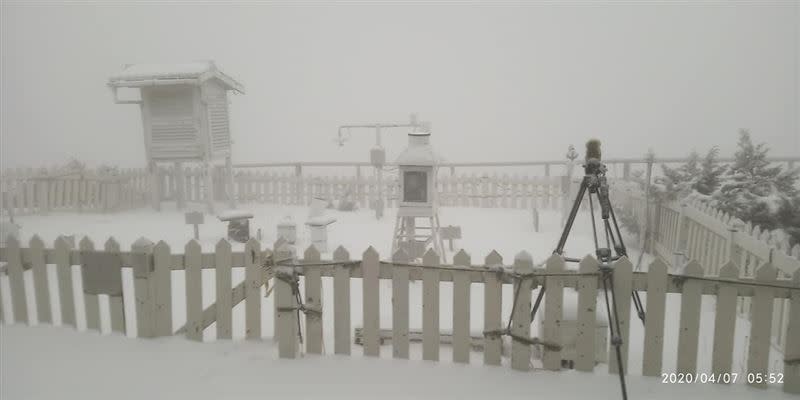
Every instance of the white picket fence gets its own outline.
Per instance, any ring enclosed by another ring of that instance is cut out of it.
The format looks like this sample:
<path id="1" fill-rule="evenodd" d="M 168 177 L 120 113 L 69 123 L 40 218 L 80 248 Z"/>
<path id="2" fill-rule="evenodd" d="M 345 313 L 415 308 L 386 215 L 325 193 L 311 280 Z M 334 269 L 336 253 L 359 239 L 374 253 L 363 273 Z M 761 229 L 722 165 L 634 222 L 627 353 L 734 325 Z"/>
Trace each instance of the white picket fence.
<path id="1" fill-rule="evenodd" d="M 47 171 L 17 168 L 4 170 L 0 179 L 0 210 L 16 215 L 37 214 L 44 214 L 51 211 L 66 211 L 73 212 L 94 211 L 110 212 L 138 208 L 146 205 L 149 188 L 147 176 L 143 170 L 129 169 L 113 174 L 92 170 L 77 172 Z"/>
<path id="2" fill-rule="evenodd" d="M 119 174 L 111 176 L 92 171 L 81 174 L 47 174 L 30 168 L 3 170 L 0 189 L 0 209 L 12 212 L 16 215 L 41 214 L 51 211 L 116 211 L 149 206 L 152 181 L 147 171 L 142 169 L 121 170 Z M 245 170 L 234 173 L 233 195 L 240 203 L 269 203 L 283 205 L 308 205 L 315 196 L 332 200 L 348 198 L 362 208 L 367 208 L 381 197 L 386 207 L 397 207 L 399 184 L 396 174 L 387 173 L 380 190 L 376 176 L 320 176 Z M 564 200 L 564 178 L 547 176 L 469 174 L 449 175 L 440 172 L 437 184 L 438 203 L 443 206 L 498 208 L 528 208 L 551 209 L 561 207 Z M 175 167 L 162 167 L 157 170 L 161 200 L 176 201 L 181 191 L 184 201 L 198 203 L 206 202 L 205 171 L 199 168 L 184 167 L 179 178 Z M 227 198 L 224 171 L 215 169 L 212 177 L 215 200 L 224 202 Z"/>
<path id="3" fill-rule="evenodd" d="M 595 323 L 601 272 L 595 259 L 587 255 L 577 271 L 566 269 L 563 259 L 554 255 L 542 266 L 535 266 L 527 253 L 519 253 L 508 267 L 496 251 L 475 265 L 464 250 L 455 255 L 453 265 L 440 265 L 436 254 L 428 251 L 421 265 L 409 263 L 401 251 L 385 262 L 373 248 L 366 249 L 360 260 L 351 260 L 348 252 L 340 247 L 333 254 L 333 260 L 320 261 L 320 254 L 311 246 L 298 261 L 289 247 L 279 241 L 274 252 L 262 249 L 259 241 L 251 240 L 242 252 L 233 252 L 228 241 L 220 240 L 213 253 L 203 253 L 198 243 L 191 241 L 177 254 L 164 242 L 137 241 L 127 253 L 111 238 L 101 251 L 95 251 L 92 241 L 83 239 L 76 250 L 62 237 L 49 249 L 35 236 L 26 249 L 10 238 L 7 248 L 0 249 L 0 261 L 5 263 L 14 322 L 33 322 L 27 311 L 25 270 L 32 270 L 33 303 L 40 323 L 51 323 L 58 311 L 64 324 L 76 325 L 74 267 L 97 255 L 108 261 L 108 269 L 132 269 L 134 293 L 114 290 L 115 283 L 94 278 L 109 271 L 83 268 L 83 286 L 101 290 L 83 294 L 88 329 L 100 329 L 99 295 L 109 295 L 109 311 L 102 319 L 110 322 L 112 330 L 143 338 L 183 334 L 193 340 L 202 340 L 203 331 L 216 322 L 217 340 L 232 338 L 234 306 L 245 301 L 245 338 L 256 340 L 266 337 L 261 330 L 263 291 L 274 281 L 275 337 L 280 357 L 295 358 L 301 353 L 323 354 L 323 333 L 333 330 L 335 355 L 352 353 L 351 279 L 362 280 L 362 333 L 363 355 L 376 356 L 381 354 L 380 329 L 381 280 L 391 281 L 392 357 L 409 358 L 409 315 L 422 314 L 422 359 L 439 361 L 441 343 L 440 288 L 443 283 L 453 286 L 452 357 L 457 364 L 471 361 L 470 296 L 472 285 L 483 285 L 484 332 L 483 364 L 501 366 L 503 337 L 511 338 L 510 367 L 524 372 L 531 368 L 532 344 L 543 348 L 542 365 L 551 371 L 562 368 L 563 288 L 574 288 L 578 292 L 575 352 L 575 369 L 591 372 L 595 367 Z M 788 323 L 780 328 L 785 344 L 783 391 L 800 394 L 800 271 L 795 271 L 791 280 L 778 278 L 778 269 L 769 262 L 758 267 L 754 278 L 742 277 L 735 262 L 728 262 L 714 274 L 697 261 L 690 261 L 681 275 L 669 273 L 667 265 L 660 258 L 649 265 L 648 272 L 634 272 L 631 262 L 623 258 L 613 264 L 613 282 L 616 292 L 623 346 L 623 363 L 628 363 L 628 347 L 643 347 L 642 375 L 660 377 L 663 369 L 666 294 L 675 292 L 681 296 L 677 373 L 696 373 L 701 299 L 710 295 L 716 302 L 711 373 L 723 374 L 732 372 L 737 298 L 749 298 L 752 317 L 746 371 L 756 373 L 770 372 L 769 357 L 774 325 L 769 323 L 778 300 L 787 304 Z M 646 294 L 647 313 L 644 343 L 629 343 L 631 289 Z M 172 271 L 185 271 L 187 323 L 182 327 L 172 326 Z M 530 338 L 532 289 L 547 286 L 542 336 Z M 203 269 L 214 269 L 217 302 L 204 309 L 202 299 Z M 422 309 L 410 309 L 409 290 L 410 281 L 422 281 Z M 502 313 L 503 285 L 513 285 L 513 312 L 509 316 Z M 334 305 L 322 304 L 322 279 L 332 279 Z M 234 287 L 231 268 L 244 268 L 244 281 Z M 62 310 L 51 310 L 50 296 L 59 296 Z M 135 302 L 135 315 L 125 315 L 127 302 Z M 618 371 L 615 357 L 609 357 L 608 371 Z M 324 325 L 324 314 L 335 313 L 331 326 Z M 50 291 L 48 279 L 56 279 L 57 294 Z M 48 274 L 47 264 L 55 264 L 56 275 Z M 131 321 L 136 320 L 137 332 L 131 332 Z M 766 383 L 752 383 L 753 387 L 766 387 Z M 1 316 L 8 324 L 11 316 Z M 304 338 L 302 350 L 298 334 Z"/>
<path id="4" fill-rule="evenodd" d="M 709 275 L 719 275 L 725 263 L 732 261 L 740 267 L 738 275 L 743 278 L 754 278 L 759 268 L 766 264 L 771 264 L 781 279 L 789 279 L 800 270 L 800 243 L 790 247 L 786 238 L 779 234 L 764 230 L 747 222 L 743 223 L 697 199 L 688 199 L 684 201 L 665 204 L 652 202 L 650 206 L 650 216 L 653 235 L 647 249 L 671 266 L 680 267 L 690 260 L 695 260 L 705 267 L 704 274 Z M 640 191 L 630 185 L 618 184 L 611 193 L 616 205 L 633 211 L 639 221 L 640 227 L 644 227 L 646 203 Z M 772 343 L 782 352 L 786 347 L 785 328 L 789 322 L 789 310 L 788 301 L 776 300 L 775 310 L 770 322 L 772 326 Z M 737 313 L 746 316 L 751 315 L 752 301 L 748 298 L 738 298 Z"/>
<path id="5" fill-rule="evenodd" d="M 396 174 L 388 174 L 382 181 L 382 191 L 375 176 L 319 176 L 259 171 L 237 171 L 234 176 L 234 193 L 237 200 L 243 203 L 271 203 L 285 205 L 308 205 L 314 197 L 329 199 L 341 199 L 346 197 L 355 202 L 362 208 L 367 208 L 381 197 L 387 207 L 397 207 L 399 184 Z M 556 208 L 561 206 L 564 193 L 562 186 L 563 177 L 547 177 L 501 174 L 468 174 L 451 175 L 441 172 L 437 181 L 437 198 L 440 205 L 449 206 L 495 208 Z M 184 194 L 188 201 L 203 201 L 203 170 L 185 168 L 184 173 Z M 162 192 L 167 200 L 177 198 L 175 183 L 181 180 L 174 178 L 174 168 L 162 169 Z M 224 188 L 222 177 L 217 173 L 215 187 Z M 221 192 L 217 194 L 219 201 L 225 198 Z"/>

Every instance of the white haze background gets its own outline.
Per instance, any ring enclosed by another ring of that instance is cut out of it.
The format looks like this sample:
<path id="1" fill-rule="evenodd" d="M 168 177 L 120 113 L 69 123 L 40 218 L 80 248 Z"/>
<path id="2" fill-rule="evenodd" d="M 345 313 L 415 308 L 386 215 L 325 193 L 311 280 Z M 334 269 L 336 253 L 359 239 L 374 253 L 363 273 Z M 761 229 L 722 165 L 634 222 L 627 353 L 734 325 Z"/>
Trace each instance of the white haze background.
<path id="1" fill-rule="evenodd" d="M 123 2 L 111 6 L 2 3 L 1 147 L 2 167 L 51 165 L 73 157 L 92 163 L 144 166 L 144 147 L 138 106 L 113 104 L 106 80 L 126 63 L 215 60 L 220 68 L 245 85 L 247 94 L 231 97 L 234 162 L 322 160 L 366 160 L 373 137 L 361 131 L 353 142 L 340 149 L 332 140 L 340 123 L 406 120 L 411 111 L 432 122 L 434 144 L 449 161 L 562 159 L 568 144 L 581 145 L 589 136 L 603 139 L 605 156 L 640 157 L 651 146 L 660 156 L 677 156 L 719 145 L 724 156 L 734 152 L 737 128 L 750 128 L 756 141 L 767 141 L 775 156 L 800 154 L 798 55 L 800 51 L 800 7 L 795 0 L 765 2 L 684 4 L 580 3 L 513 3 L 474 5 L 375 4 L 303 5 L 242 3 L 235 5 L 148 5 Z M 403 135 L 394 134 L 386 140 L 390 158 L 405 145 Z"/>

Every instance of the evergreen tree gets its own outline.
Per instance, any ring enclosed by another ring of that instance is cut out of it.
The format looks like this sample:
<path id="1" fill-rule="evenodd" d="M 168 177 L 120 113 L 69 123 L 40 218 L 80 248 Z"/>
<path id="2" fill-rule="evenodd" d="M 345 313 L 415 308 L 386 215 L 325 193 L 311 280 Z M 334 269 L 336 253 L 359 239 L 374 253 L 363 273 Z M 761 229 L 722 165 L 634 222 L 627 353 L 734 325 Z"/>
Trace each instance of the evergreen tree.
<path id="1" fill-rule="evenodd" d="M 757 145 L 753 144 L 748 130 L 741 130 L 734 162 L 730 167 L 719 189 L 713 196 L 715 205 L 723 211 L 766 229 L 783 229 L 794 238 L 794 241 L 800 241 L 800 234 L 797 223 L 800 218 L 800 191 L 798 187 L 799 170 L 785 170 L 780 166 L 771 166 L 766 157 L 769 150 L 763 143 Z"/>
<path id="2" fill-rule="evenodd" d="M 692 151 L 686 163 L 676 168 L 672 168 L 664 164 L 661 165 L 663 176 L 655 179 L 656 184 L 653 193 L 658 198 L 665 200 L 674 200 L 689 195 L 699 180 L 702 173 L 700 157 L 696 151 Z"/>
<path id="3" fill-rule="evenodd" d="M 727 168 L 719 163 L 718 158 L 719 149 L 715 146 L 710 149 L 702 160 L 697 178 L 694 182 L 692 188 L 697 192 L 704 195 L 711 195 L 721 186 L 722 180 L 722 176 L 726 169 Z"/>

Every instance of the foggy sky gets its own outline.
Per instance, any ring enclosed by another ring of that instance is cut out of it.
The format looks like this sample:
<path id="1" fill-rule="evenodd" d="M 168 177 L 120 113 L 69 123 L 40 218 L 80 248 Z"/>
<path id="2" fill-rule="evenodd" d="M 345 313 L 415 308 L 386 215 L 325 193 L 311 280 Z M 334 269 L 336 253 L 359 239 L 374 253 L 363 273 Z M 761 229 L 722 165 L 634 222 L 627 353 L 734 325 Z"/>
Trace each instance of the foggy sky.
<path id="1" fill-rule="evenodd" d="M 38 166 L 64 162 L 72 156 L 92 164 L 145 165 L 140 109 L 135 105 L 115 105 L 105 82 L 125 64 L 144 62 L 179 62 L 213 59 L 222 70 L 245 85 L 246 94 L 231 97 L 234 162 L 365 160 L 374 137 L 366 132 L 354 133 L 355 139 L 340 149 L 333 141 L 337 126 L 344 123 L 405 121 L 411 111 L 433 124 L 432 142 L 445 159 L 452 161 L 561 160 L 569 143 L 581 147 L 590 136 L 602 139 L 605 157 L 637 157 L 652 147 L 659 156 L 679 156 L 718 145 L 725 156 L 733 153 L 738 127 L 749 128 L 757 141 L 768 142 L 773 155 L 800 155 L 798 56 L 800 52 L 800 7 L 794 0 L 759 5 L 683 5 L 589 4 L 561 6 L 550 3 L 490 5 L 350 5 L 293 7 L 247 3 L 233 6 L 192 5 L 42 6 L 2 5 L 1 141 L 2 166 Z M 399 153 L 406 140 L 399 130 L 384 137 L 390 159 Z"/>

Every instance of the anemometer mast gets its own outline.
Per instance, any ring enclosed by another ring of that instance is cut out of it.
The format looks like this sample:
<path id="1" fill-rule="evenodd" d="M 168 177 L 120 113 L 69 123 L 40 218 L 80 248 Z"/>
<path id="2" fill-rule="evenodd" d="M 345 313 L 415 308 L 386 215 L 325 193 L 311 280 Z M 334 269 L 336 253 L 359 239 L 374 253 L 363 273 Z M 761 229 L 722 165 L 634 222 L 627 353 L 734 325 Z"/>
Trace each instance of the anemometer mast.
<path id="1" fill-rule="evenodd" d="M 374 206 L 376 213 L 376 218 L 381 219 L 383 215 L 384 204 L 383 195 L 383 171 L 386 161 L 385 151 L 382 145 L 382 130 L 394 128 L 411 128 L 413 133 L 421 129 L 430 130 L 430 124 L 426 122 L 419 122 L 415 114 L 410 114 L 409 122 L 405 123 L 376 123 L 348 124 L 339 126 L 336 139 L 335 140 L 341 148 L 348 141 L 352 130 L 363 129 L 373 129 L 375 134 L 375 145 L 370 151 L 370 163 L 376 170 L 378 191 Z"/>
<path id="2" fill-rule="evenodd" d="M 350 131 L 352 129 L 375 129 L 376 141 L 375 147 L 382 148 L 381 139 L 381 129 L 398 128 L 412 128 L 413 132 L 421 128 L 430 129 L 430 124 L 426 122 L 418 122 L 416 114 L 410 114 L 409 123 L 377 123 L 355 124 L 349 124 L 338 126 L 338 135 L 336 140 L 340 147 L 349 139 Z M 347 135 L 343 135 L 343 130 Z"/>

